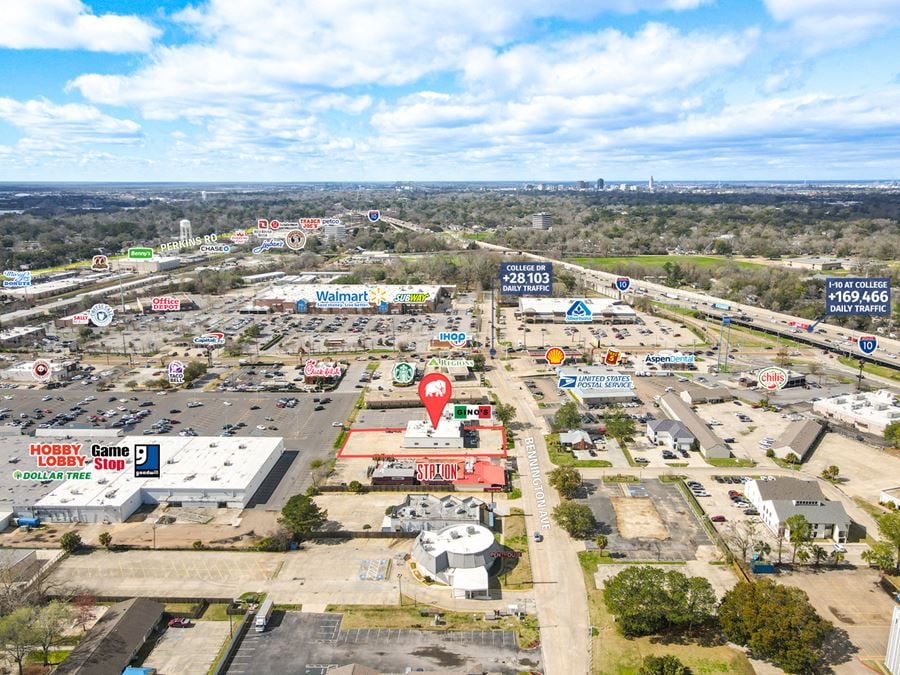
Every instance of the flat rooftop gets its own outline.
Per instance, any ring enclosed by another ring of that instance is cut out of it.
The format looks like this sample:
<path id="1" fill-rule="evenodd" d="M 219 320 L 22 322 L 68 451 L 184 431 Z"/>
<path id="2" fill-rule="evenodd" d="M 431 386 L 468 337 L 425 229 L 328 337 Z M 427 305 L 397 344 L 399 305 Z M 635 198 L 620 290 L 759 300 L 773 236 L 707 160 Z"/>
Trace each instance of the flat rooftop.
<path id="1" fill-rule="evenodd" d="M 159 494 L 169 491 L 189 490 L 193 491 L 206 490 L 220 494 L 227 491 L 242 492 L 256 475 L 267 459 L 284 444 L 281 437 L 194 437 L 141 435 L 125 437 L 102 445 L 134 449 L 135 444 L 160 444 L 160 478 L 137 478 L 133 472 L 133 455 L 127 459 L 125 471 L 92 471 L 92 479 L 65 481 L 40 500 L 39 505 L 44 507 L 80 504 L 120 506 L 128 501 L 136 491 L 143 489 Z M 81 453 L 90 456 L 90 444 L 86 444 Z"/>

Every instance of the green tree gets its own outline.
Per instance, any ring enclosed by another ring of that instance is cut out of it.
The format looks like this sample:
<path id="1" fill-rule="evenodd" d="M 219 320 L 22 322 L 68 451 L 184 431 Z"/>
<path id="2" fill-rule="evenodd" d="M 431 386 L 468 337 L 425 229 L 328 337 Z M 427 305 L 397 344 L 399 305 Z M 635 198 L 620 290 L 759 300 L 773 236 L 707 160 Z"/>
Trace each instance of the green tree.
<path id="1" fill-rule="evenodd" d="M 829 555 L 829 557 L 832 562 L 832 566 L 836 568 L 837 566 L 845 560 L 846 555 L 844 552 L 833 550 Z"/>
<path id="2" fill-rule="evenodd" d="M 578 409 L 577 405 L 573 400 L 562 405 L 557 411 L 553 419 L 553 427 L 560 430 L 564 429 L 569 430 L 581 427 L 581 414 Z"/>
<path id="3" fill-rule="evenodd" d="M 750 648 L 752 656 L 769 661 L 790 673 L 804 673 L 813 672 L 818 660 L 819 651 L 833 629 L 832 625 L 821 618 L 810 604 L 806 593 L 796 588 L 779 585 L 768 579 L 762 579 L 753 583 L 740 582 L 725 594 L 719 607 L 718 615 L 720 624 L 725 635 L 730 641 Z"/>
<path id="4" fill-rule="evenodd" d="M 61 548 L 67 553 L 71 554 L 79 550 L 83 544 L 81 537 L 77 532 L 71 531 L 63 534 L 60 540 Z"/>
<path id="5" fill-rule="evenodd" d="M 296 538 L 301 539 L 307 536 L 312 532 L 322 527 L 327 521 L 327 511 L 321 508 L 309 497 L 305 495 L 295 495 L 289 499 L 283 508 L 279 522 L 291 532 Z"/>
<path id="6" fill-rule="evenodd" d="M 32 625 L 35 617 L 36 610 L 32 607 L 28 606 L 18 608 L 8 615 L 0 619 L 0 649 L 13 661 L 17 664 L 19 675 L 23 675 L 23 661 L 33 647 L 39 644 L 39 638 Z"/>
<path id="7" fill-rule="evenodd" d="M 689 675 L 690 671 L 678 658 L 670 654 L 661 656 L 649 655 L 644 658 L 637 675 Z"/>
<path id="8" fill-rule="evenodd" d="M 831 465 L 822 470 L 820 475 L 824 479 L 832 482 L 837 480 L 839 475 L 840 471 L 839 467 L 835 465 Z"/>
<path id="9" fill-rule="evenodd" d="M 897 566 L 900 567 L 900 511 L 893 511 L 880 517 L 877 522 L 878 528 L 883 538 L 893 546 L 896 552 Z"/>
<path id="10" fill-rule="evenodd" d="M 604 589 L 604 602 L 611 613 L 615 614 L 617 624 L 626 636 L 648 635 L 671 629 L 679 630 L 692 627 L 708 620 L 714 613 L 716 601 L 715 593 L 707 580 L 701 577 L 688 577 L 677 570 L 666 571 L 655 567 L 636 565 L 627 568 L 606 582 Z"/>
<path id="11" fill-rule="evenodd" d="M 861 558 L 870 565 L 877 567 L 880 571 L 887 572 L 895 569 L 895 551 L 893 545 L 889 542 L 880 540 L 871 544 L 869 549 L 862 553 Z"/>
<path id="12" fill-rule="evenodd" d="M 789 535 L 789 540 L 792 545 L 792 552 L 791 565 L 795 562 L 798 551 L 802 549 L 811 541 L 812 531 L 811 525 L 802 514 L 796 514 L 789 517 L 785 522 L 785 527 L 788 531 Z"/>
<path id="13" fill-rule="evenodd" d="M 474 372 L 484 372 L 486 360 L 484 355 L 480 353 L 476 353 L 472 355 L 473 367 Z"/>
<path id="14" fill-rule="evenodd" d="M 248 338 L 255 339 L 261 336 L 262 332 L 261 328 L 258 324 L 254 323 L 244 331 L 243 335 Z"/>
<path id="15" fill-rule="evenodd" d="M 184 373 L 184 381 L 188 384 L 201 377 L 207 372 L 208 368 L 206 363 L 199 361 L 193 361 L 185 366 Z"/>
<path id="16" fill-rule="evenodd" d="M 101 532 L 98 537 L 98 541 L 100 545 L 108 549 L 109 549 L 112 541 L 112 535 L 108 532 Z"/>
<path id="17" fill-rule="evenodd" d="M 604 416 L 604 423 L 607 434 L 622 443 L 632 440 L 636 429 L 636 422 L 621 409 L 617 407 L 612 411 L 608 413 Z"/>
<path id="18" fill-rule="evenodd" d="M 814 561 L 814 565 L 818 567 L 823 560 L 827 559 L 828 553 L 822 546 L 818 545 L 813 545 L 810 550 L 811 555 Z"/>
<path id="19" fill-rule="evenodd" d="M 514 405 L 508 404 L 500 403 L 494 406 L 494 415 L 496 419 L 506 426 L 510 425 L 517 415 L 517 411 Z"/>
<path id="20" fill-rule="evenodd" d="M 54 601 L 40 608 L 33 617 L 32 626 L 37 640 L 36 644 L 41 649 L 44 665 L 49 664 L 49 653 L 52 648 L 60 644 L 64 632 L 75 617 L 75 611 L 71 606 L 65 603 Z"/>
<path id="21" fill-rule="evenodd" d="M 555 522 L 571 536 L 576 539 L 585 539 L 596 530 L 597 524 L 592 512 L 588 506 L 572 501 L 565 501 L 554 508 L 552 515 Z"/>
<path id="22" fill-rule="evenodd" d="M 363 487 L 361 483 L 356 480 L 352 480 L 348 485 L 348 491 L 354 493 L 358 493 L 362 492 Z"/>
<path id="23" fill-rule="evenodd" d="M 892 445 L 892 447 L 900 449 L 900 421 L 896 421 L 887 425 L 884 430 L 883 434 L 885 441 Z"/>
<path id="24" fill-rule="evenodd" d="M 596 546 L 602 555 L 607 546 L 609 542 L 608 537 L 602 534 L 595 535 L 594 541 Z"/>
<path id="25" fill-rule="evenodd" d="M 576 496 L 582 484 L 582 477 L 579 471 L 573 467 L 567 466 L 559 466 L 549 473 L 549 483 L 566 499 L 571 499 Z"/>

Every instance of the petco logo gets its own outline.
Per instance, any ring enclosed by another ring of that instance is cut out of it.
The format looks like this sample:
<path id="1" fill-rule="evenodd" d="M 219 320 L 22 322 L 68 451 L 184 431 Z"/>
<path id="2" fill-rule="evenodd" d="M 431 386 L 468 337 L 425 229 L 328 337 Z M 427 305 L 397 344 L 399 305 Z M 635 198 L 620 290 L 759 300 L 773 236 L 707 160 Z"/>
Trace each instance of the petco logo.
<path id="1" fill-rule="evenodd" d="M 449 343 L 453 346 L 460 347 L 464 346 L 468 341 L 468 337 L 466 333 L 454 332 L 441 332 L 438 337 L 439 341 L 444 341 Z"/>
<path id="2" fill-rule="evenodd" d="M 789 377 L 788 372 L 781 368 L 775 367 L 769 367 L 761 370 L 758 374 L 758 383 L 760 387 L 769 391 L 776 391 L 782 389 L 787 384 Z"/>
<path id="3" fill-rule="evenodd" d="M 457 464 L 443 463 L 417 463 L 416 468 L 416 477 L 418 481 L 432 482 L 449 481 L 455 481 L 459 479 L 459 467 Z"/>

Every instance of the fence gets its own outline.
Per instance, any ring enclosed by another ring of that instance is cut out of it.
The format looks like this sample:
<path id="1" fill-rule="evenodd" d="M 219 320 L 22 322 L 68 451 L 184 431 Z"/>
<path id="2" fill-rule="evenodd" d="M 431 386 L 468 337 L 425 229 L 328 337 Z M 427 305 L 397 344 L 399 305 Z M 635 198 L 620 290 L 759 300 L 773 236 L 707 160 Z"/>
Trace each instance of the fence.
<path id="1" fill-rule="evenodd" d="M 367 531 L 333 531 L 315 532 L 310 535 L 310 539 L 314 540 L 319 539 L 350 538 L 385 539 L 404 539 L 415 538 L 420 532 L 400 532 L 394 531 L 390 532 L 374 531 L 369 530 Z"/>
<path id="2" fill-rule="evenodd" d="M 453 483 L 446 484 L 422 485 L 362 485 L 358 493 L 379 492 L 432 492 L 436 491 L 445 492 L 453 492 L 457 489 Z M 317 488 L 320 492 L 345 492 L 350 491 L 346 485 L 324 485 Z"/>
<path id="3" fill-rule="evenodd" d="M 227 672 L 233 658 L 241 642 L 249 630 L 252 620 L 255 616 L 255 612 L 253 613 L 248 612 L 242 618 L 226 647 L 224 652 L 212 671 L 212 675 L 222 675 Z"/>

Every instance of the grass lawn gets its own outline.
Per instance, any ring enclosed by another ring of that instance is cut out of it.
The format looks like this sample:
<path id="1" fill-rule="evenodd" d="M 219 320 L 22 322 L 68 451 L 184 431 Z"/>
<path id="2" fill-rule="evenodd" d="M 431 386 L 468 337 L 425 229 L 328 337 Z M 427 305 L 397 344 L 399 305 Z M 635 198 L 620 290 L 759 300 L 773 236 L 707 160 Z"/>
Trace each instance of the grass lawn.
<path id="1" fill-rule="evenodd" d="M 728 458 L 705 458 L 705 461 L 712 466 L 721 468 L 724 467 L 733 467 L 748 468 L 756 466 L 756 462 L 748 459 L 730 457 Z"/>
<path id="2" fill-rule="evenodd" d="M 675 263 L 682 265 L 688 264 L 703 267 L 713 267 L 723 265 L 733 265 L 746 269 L 754 269 L 766 267 L 756 263 L 734 260 L 724 257 L 676 255 L 647 255 L 643 256 L 603 257 L 582 257 L 568 258 L 571 262 L 588 267 L 600 269 L 609 268 L 622 263 L 634 263 L 662 268 L 666 262 Z"/>
<path id="3" fill-rule="evenodd" d="M 67 650 L 50 650 L 48 653 L 48 660 L 51 665 L 57 665 L 61 663 L 67 658 L 71 651 Z M 26 655 L 25 663 L 30 664 L 43 664 L 43 652 L 39 650 L 33 650 Z"/>
<path id="4" fill-rule="evenodd" d="M 210 621 L 227 621 L 228 619 L 226 612 L 228 605 L 223 603 L 217 603 L 215 604 L 210 604 L 199 620 Z M 240 617 L 235 615 L 235 621 L 239 621 Z"/>
<path id="5" fill-rule="evenodd" d="M 884 366 L 868 363 L 866 363 L 863 370 L 863 374 L 870 374 L 898 381 L 900 381 L 900 371 Z M 838 361 L 847 366 L 858 369 L 860 363 L 855 359 L 844 356 L 838 356 Z"/>
<path id="6" fill-rule="evenodd" d="M 879 518 L 888 512 L 887 510 L 860 497 L 853 497 L 853 501 L 870 516 L 877 520 Z"/>
<path id="7" fill-rule="evenodd" d="M 191 603 L 166 603 L 164 606 L 164 611 L 171 613 L 188 613 L 192 612 L 196 605 Z"/>
<path id="8" fill-rule="evenodd" d="M 342 629 L 363 628 L 388 628 L 448 631 L 487 630 L 495 629 L 512 631 L 516 633 L 520 647 L 527 648 L 535 646 L 539 643 L 539 631 L 536 617 L 530 615 L 521 621 L 513 617 L 504 617 L 497 621 L 483 622 L 481 612 L 452 612 L 440 610 L 442 622 L 441 626 L 435 626 L 431 616 L 420 616 L 420 609 L 436 609 L 428 605 L 414 603 L 412 598 L 403 595 L 404 606 L 328 605 L 325 612 L 343 613 Z"/>
<path id="9" fill-rule="evenodd" d="M 557 466 L 570 466 L 578 468 L 607 468 L 612 466 L 612 463 L 606 460 L 597 459 L 587 460 L 579 460 L 569 451 L 560 446 L 558 440 L 558 434 L 550 434 L 544 437 L 547 444 L 549 457 L 552 463 Z"/>
<path id="10" fill-rule="evenodd" d="M 590 618 L 593 629 L 593 654 L 592 673 L 607 675 L 637 675 L 644 656 L 672 654 L 678 658 L 696 674 L 731 673 L 739 675 L 750 675 L 754 672 L 747 658 L 740 652 L 726 646 L 704 647 L 694 643 L 666 644 L 654 636 L 632 639 L 625 638 L 617 631 L 613 617 L 603 603 L 601 590 L 597 589 L 594 577 L 597 562 L 601 561 L 598 553 L 586 551 L 578 554 L 584 575 L 588 596 Z"/>
<path id="11" fill-rule="evenodd" d="M 502 559 L 502 565 L 500 577 L 502 587 L 511 590 L 530 590 L 533 585 L 533 579 L 528 550 L 528 541 L 523 509 L 514 508 L 503 520 L 504 533 L 501 542 L 508 548 L 521 553 L 521 557 L 516 559 Z"/>

